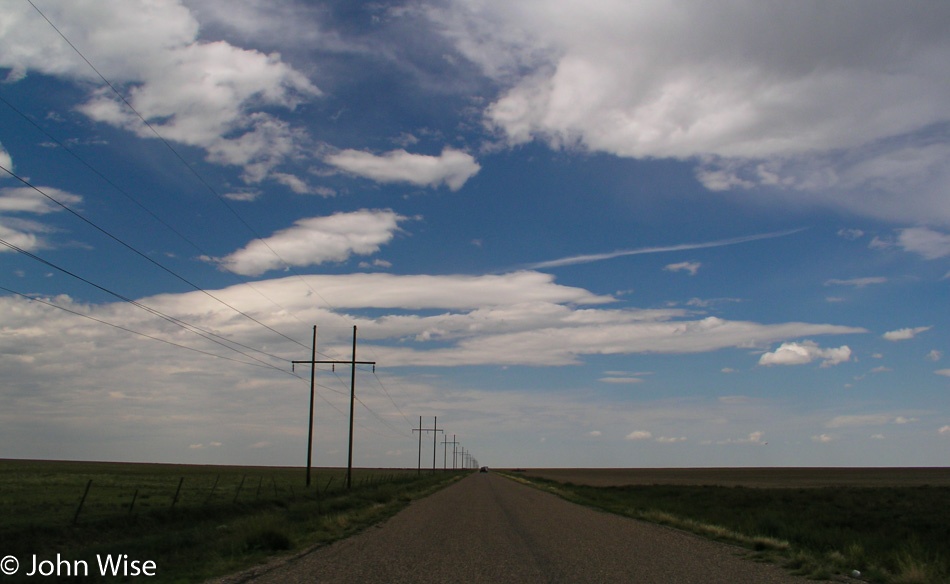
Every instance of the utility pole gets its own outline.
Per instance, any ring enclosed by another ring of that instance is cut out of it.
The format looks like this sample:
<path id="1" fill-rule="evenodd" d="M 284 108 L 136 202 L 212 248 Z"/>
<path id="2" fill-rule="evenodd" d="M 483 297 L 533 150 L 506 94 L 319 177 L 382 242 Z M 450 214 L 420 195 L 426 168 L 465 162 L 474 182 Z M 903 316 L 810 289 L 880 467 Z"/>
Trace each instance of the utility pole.
<path id="1" fill-rule="evenodd" d="M 433 471 L 437 470 L 436 469 L 436 464 L 437 442 L 437 435 L 439 431 L 444 433 L 442 429 L 437 429 L 437 417 L 434 417 L 433 442 Z"/>
<path id="2" fill-rule="evenodd" d="M 360 364 L 373 365 L 375 370 L 376 361 L 356 361 L 357 328 L 354 324 L 353 330 L 352 359 L 348 361 L 323 360 L 319 361 L 315 360 L 316 332 L 316 326 L 314 326 L 314 346 L 312 359 L 309 361 L 292 361 L 292 364 L 304 364 L 308 363 L 312 366 L 311 381 L 311 412 L 312 412 L 313 388 L 313 369 L 316 364 L 351 364 L 351 387 L 350 402 L 349 435 L 348 461 L 346 487 L 351 489 L 352 479 L 353 432 L 354 422 L 355 382 L 356 365 Z M 310 455 L 308 449 L 308 486 L 309 484 L 309 473 Z M 312 413 L 311 414 L 311 436 L 312 434 Z"/>
<path id="3" fill-rule="evenodd" d="M 434 418 L 434 424 L 433 428 L 427 429 L 422 427 L 422 416 L 420 416 L 420 428 L 411 430 L 414 432 L 419 432 L 419 444 L 418 467 L 418 474 L 421 474 L 421 448 L 422 432 L 434 432 L 433 440 L 434 438 L 433 446 L 434 450 L 433 459 L 433 470 L 435 470 L 435 460 L 437 445 L 436 447 L 437 432 L 442 432 L 443 430 L 437 428 L 437 417 Z"/>
<path id="4" fill-rule="evenodd" d="M 313 425 L 314 401 L 315 373 L 315 367 L 311 366 L 310 387 L 309 417 L 308 432 L 307 460 L 306 469 L 306 487 L 309 487 L 311 483 L 311 472 Z M 313 336 L 312 353 L 310 362 L 312 365 L 315 361 L 316 353 L 317 325 L 313 325 Z M 292 371 L 294 366 L 298 361 L 292 361 Z"/>
<path id="5" fill-rule="evenodd" d="M 447 461 L 446 463 L 447 455 L 447 444 L 453 444 L 453 470 L 455 467 L 455 447 L 458 443 L 456 439 L 455 435 L 453 435 L 453 441 L 449 442 L 447 439 L 447 436 L 444 436 L 444 443 L 443 441 L 444 449 L 444 470 L 448 469 L 447 468 Z"/>

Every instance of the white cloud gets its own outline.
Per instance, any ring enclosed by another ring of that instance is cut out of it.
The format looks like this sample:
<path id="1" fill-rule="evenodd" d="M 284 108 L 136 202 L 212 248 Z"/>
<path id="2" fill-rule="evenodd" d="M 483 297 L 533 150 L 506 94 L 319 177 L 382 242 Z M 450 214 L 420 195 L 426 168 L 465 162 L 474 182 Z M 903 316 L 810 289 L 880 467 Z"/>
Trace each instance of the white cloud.
<path id="1" fill-rule="evenodd" d="M 652 433 L 648 431 L 637 430 L 632 432 L 626 436 L 626 440 L 644 440 L 652 438 Z"/>
<path id="2" fill-rule="evenodd" d="M 301 194 L 317 194 L 323 196 L 332 196 L 336 193 L 332 189 L 328 189 L 324 187 L 315 187 L 310 185 L 305 181 L 295 175 L 284 173 L 273 172 L 270 176 L 275 180 L 291 189 L 294 193 Z"/>
<path id="3" fill-rule="evenodd" d="M 0 142 L 0 166 L 2 166 L 8 170 L 14 171 L 13 162 L 11 157 Z"/>
<path id="4" fill-rule="evenodd" d="M 950 377 L 950 369 L 944 369 L 940 370 L 937 370 L 933 373 L 940 375 Z"/>
<path id="5" fill-rule="evenodd" d="M 632 249 L 600 254 L 590 254 L 571 256 L 558 259 L 540 262 L 527 266 L 531 269 L 540 269 L 588 263 L 628 256 L 720 247 L 761 240 L 788 236 L 803 231 L 804 228 L 784 231 L 758 234 L 715 241 L 691 244 L 682 244 Z"/>
<path id="6" fill-rule="evenodd" d="M 17 215 L 23 214 L 42 215 L 62 211 L 63 208 L 30 187 L 10 187 L 0 189 L 0 238 L 26 251 L 31 251 L 50 246 L 44 235 L 56 230 L 43 223 L 30 219 L 25 219 Z M 50 187 L 39 187 L 51 197 L 72 208 L 82 202 L 81 196 Z M 10 248 L 2 245 L 0 252 L 13 252 Z"/>
<path id="7" fill-rule="evenodd" d="M 688 439 L 685 437 L 659 437 L 655 439 L 657 443 L 675 443 L 685 441 Z"/>
<path id="8" fill-rule="evenodd" d="M 596 354 L 686 353 L 755 345 L 807 334 L 861 332 L 847 327 L 805 323 L 763 324 L 710 319 L 694 320 L 687 311 L 616 308 L 611 297 L 557 283 L 549 273 L 519 272 L 495 275 L 399 275 L 382 273 L 286 277 L 210 291 L 218 298 L 303 343 L 303 347 L 283 339 L 200 292 L 162 294 L 140 299 L 141 303 L 250 346 L 263 348 L 282 359 L 256 355 L 280 370 L 237 364 L 150 340 L 23 299 L 1 295 L 0 374 L 4 381 L 1 433 L 13 437 L 27 429 L 38 437 L 18 453 L 92 455 L 84 444 L 111 445 L 95 455 L 119 459 L 124 452 L 178 452 L 207 456 L 228 452 L 247 457 L 247 444 L 270 441 L 276 454 L 303 442 L 306 432 L 297 421 L 301 406 L 306 407 L 306 381 L 289 376 L 286 359 L 309 357 L 310 323 L 319 323 L 318 350 L 334 358 L 349 354 L 353 324 L 359 325 L 359 352 L 378 362 L 383 380 L 401 367 L 424 364 L 442 368 L 470 364 L 566 365 Z M 563 435 L 560 419 L 576 433 L 578 427 L 610 433 L 652 430 L 644 445 L 657 436 L 718 435 L 718 418 L 753 426 L 762 423 L 761 405 L 725 403 L 627 403 L 615 408 L 590 408 L 589 395 L 551 390 L 539 404 L 536 394 L 498 389 L 414 392 L 417 381 L 402 380 L 396 401 L 407 410 L 456 421 L 469 416 L 521 429 L 526 419 L 539 424 L 537 431 Z M 250 361 L 124 302 L 87 304 L 62 296 L 51 300 L 83 314 L 196 349 Z M 374 412 L 400 419 L 387 397 L 372 389 L 361 397 Z M 318 423 L 315 443 L 340 446 L 334 423 Z M 320 387 L 319 393 L 343 413 L 347 398 Z M 69 441 L 44 439 L 50 424 L 59 427 Z M 346 417 L 321 406 L 325 422 Z M 604 376 L 643 377 L 633 369 L 624 373 L 604 372 Z M 340 457 L 327 459 L 329 446 L 319 454 L 326 463 L 338 463 Z M 227 444 L 228 448 L 208 448 L 213 440 Z M 205 449 L 190 451 L 188 444 L 204 444 Z M 459 435 L 475 435 L 475 425 Z M 411 438 L 406 450 L 415 454 Z M 100 432 L 111 436 L 94 441 Z"/>
<path id="9" fill-rule="evenodd" d="M 37 214 L 44 214 L 61 211 L 62 207 L 45 197 L 37 190 L 27 187 L 10 187 L 0 189 L 0 213 L 12 213 L 23 212 Z M 82 197 L 51 187 L 38 187 L 46 194 L 68 206 L 74 206 L 82 201 Z"/>
<path id="10" fill-rule="evenodd" d="M 850 241 L 856 240 L 860 238 L 864 235 L 864 231 L 857 229 L 840 229 L 837 233 L 839 236 Z"/>
<path id="11" fill-rule="evenodd" d="M 924 357 L 927 359 L 935 362 L 940 360 L 943 354 L 942 351 L 936 350 L 932 350 Z"/>
<path id="12" fill-rule="evenodd" d="M 588 433 L 588 435 L 594 437 L 598 437 L 602 435 L 602 432 L 598 431 L 595 430 Z"/>
<path id="13" fill-rule="evenodd" d="M 580 356 L 598 354 L 668 353 L 673 354 L 705 352 L 728 347 L 748 347 L 767 342 L 768 338 L 796 336 L 791 332 L 810 329 L 828 334 L 863 331 L 859 329 L 826 325 L 805 325 L 794 323 L 783 325 L 763 325 L 746 322 L 727 321 L 712 317 L 696 321 L 671 321 L 635 322 L 636 314 L 627 314 L 623 311 L 605 311 L 601 314 L 590 314 L 597 311 L 583 311 L 584 318 L 595 318 L 596 322 L 578 322 L 579 314 L 557 324 L 551 321 L 536 328 L 476 336 L 465 335 L 452 347 L 420 351 L 407 347 L 377 349 L 378 354 L 386 354 L 392 362 L 421 365 L 530 364 L 538 367 L 579 363 Z M 850 350 L 844 347 L 825 351 L 826 363 L 840 362 L 850 355 Z"/>
<path id="14" fill-rule="evenodd" d="M 891 341 L 909 340 L 915 337 L 916 335 L 931 329 L 933 326 L 925 326 L 927 327 L 905 328 L 887 332 L 882 335 L 882 338 Z"/>
<path id="15" fill-rule="evenodd" d="M 226 269 L 242 275 L 258 275 L 270 270 L 283 268 L 287 264 L 294 266 L 305 266 L 344 261 L 354 254 L 367 255 L 377 252 L 381 246 L 390 242 L 400 222 L 407 219 L 389 210 L 362 210 L 356 212 L 335 214 L 328 217 L 316 217 L 295 221 L 294 226 L 277 232 L 266 239 L 253 241 L 243 248 L 219 260 L 220 265 Z"/>
<path id="16" fill-rule="evenodd" d="M 509 145 L 539 139 L 556 148 L 578 147 L 630 157 L 705 158 L 697 175 L 711 190 L 765 186 L 790 199 L 811 198 L 825 204 L 876 217 L 950 222 L 948 197 L 950 149 L 941 126 L 950 116 L 945 96 L 950 92 L 950 41 L 944 33 L 950 17 L 942 3 L 916 4 L 906 10 L 884 0 L 836 2 L 818 14 L 805 4 L 775 0 L 709 5 L 698 0 L 627 2 L 620 0 L 530 0 L 514 3 L 499 0 L 461 0 L 427 13 L 459 51 L 507 89 L 485 111 L 486 120 Z"/>
<path id="17" fill-rule="evenodd" d="M 166 139 L 205 149 L 211 162 L 243 166 L 245 181 L 259 182 L 276 166 L 299 152 L 307 136 L 268 113 L 276 108 L 290 109 L 322 93 L 303 75 L 281 60 L 280 55 L 239 48 L 223 41 L 209 42 L 198 41 L 199 23 L 189 9 L 174 0 L 143 1 L 103 0 L 97 2 L 55 3 L 43 7 L 44 13 L 123 94 L 135 109 Z M 0 17 L 0 42 L 7 48 L 0 56 L 0 66 L 36 72 L 100 86 L 98 76 L 27 3 L 9 6 Z M 94 120 L 127 129 L 142 137 L 155 138 L 151 131 L 109 89 L 95 89 L 77 109 Z"/>
<path id="18" fill-rule="evenodd" d="M 821 434 L 810 437 L 812 441 L 822 443 L 828 443 L 837 439 L 833 436 L 828 434 Z"/>
<path id="19" fill-rule="evenodd" d="M 901 229 L 898 235 L 897 242 L 905 251 L 917 253 L 921 255 L 926 259 L 932 260 L 950 255 L 950 235 L 922 227 Z"/>
<path id="20" fill-rule="evenodd" d="M 664 270 L 674 272 L 681 271 L 685 271 L 689 273 L 689 275 L 694 276 L 702 264 L 699 262 L 681 262 L 679 263 L 669 264 L 664 267 Z"/>
<path id="21" fill-rule="evenodd" d="M 384 183 L 397 182 L 404 182 L 420 186 L 436 187 L 443 183 L 453 190 L 458 190 L 473 176 L 480 170 L 480 166 L 470 154 L 446 147 L 439 156 L 413 154 L 401 149 L 396 150 L 380 155 L 354 150 L 346 150 L 327 156 L 324 160 L 329 164 L 351 173 Z"/>
<path id="22" fill-rule="evenodd" d="M 950 425 L 945 425 L 938 430 L 938 433 L 942 435 L 950 435 Z"/>
<path id="23" fill-rule="evenodd" d="M 800 342 L 785 342 L 776 351 L 764 353 L 759 360 L 759 365 L 799 365 L 809 363 L 816 359 L 825 359 L 820 366 L 825 367 L 849 361 L 851 356 L 851 350 L 847 345 L 836 348 L 821 349 L 814 341 L 804 341 Z"/>
<path id="24" fill-rule="evenodd" d="M 437 15 L 458 48 L 491 76 L 515 80 L 512 88 L 489 108 L 486 116 L 515 144 L 538 136 L 556 145 L 577 144 L 625 156 L 692 156 L 708 153 L 753 157 L 846 147 L 943 120 L 949 112 L 942 99 L 948 85 L 930 76 L 950 74 L 950 66 L 933 62 L 931 55 L 946 48 L 946 42 L 933 26 L 946 14 L 930 6 L 906 11 L 878 1 L 871 7 L 849 3 L 836 5 L 817 22 L 806 8 L 777 2 L 744 3 L 731 9 L 695 2 L 631 4 L 619 1 L 536 0 L 514 4 L 497 1 L 456 2 L 452 16 Z M 881 49 L 900 39 L 904 49 L 898 56 Z M 530 75 L 517 75 L 517 67 L 534 69 Z M 754 33 L 769 28 L 768 36 Z"/>
<path id="25" fill-rule="evenodd" d="M 370 262 L 360 262 L 358 266 L 363 269 L 374 268 L 391 268 L 393 263 L 383 260 L 377 258 Z"/>
<path id="26" fill-rule="evenodd" d="M 859 427 L 892 424 L 900 425 L 918 421 L 916 418 L 908 418 L 904 416 L 896 416 L 888 414 L 869 414 L 865 415 L 840 415 L 835 417 L 826 424 L 827 428 Z"/>
<path id="27" fill-rule="evenodd" d="M 853 287 L 862 288 L 874 284 L 882 284 L 887 282 L 887 278 L 883 277 L 863 277 L 865 278 L 845 279 L 830 279 L 825 282 L 825 286 L 840 285 L 855 286 Z"/>
<path id="28" fill-rule="evenodd" d="M 644 380 L 640 378 L 632 377 L 604 377 L 597 380 L 604 383 L 615 384 L 635 384 L 642 383 Z"/>
<path id="29" fill-rule="evenodd" d="M 537 135 L 554 144 L 576 143 L 626 156 L 692 156 L 708 153 L 750 157 L 847 147 L 947 119 L 948 107 L 942 102 L 948 85 L 932 75 L 950 76 L 950 66 L 933 60 L 948 43 L 937 30 L 947 13 L 929 5 L 906 11 L 884 2 L 835 4 L 818 22 L 806 7 L 778 2 L 755 2 L 727 7 L 693 3 L 551 0 L 511 3 L 483 0 L 456 2 L 451 13 L 434 13 L 460 51 L 494 77 L 514 81 L 511 89 L 488 110 L 488 119 L 516 143 Z M 902 42 L 899 55 L 884 49 L 894 42 Z M 518 75 L 527 66 L 533 74 Z"/>
<path id="30" fill-rule="evenodd" d="M 717 444 L 723 445 L 732 444 L 750 444 L 761 445 L 763 446 L 768 444 L 768 442 L 764 441 L 764 432 L 760 431 L 756 431 L 751 433 L 745 438 L 734 439 L 730 438 L 718 441 Z"/>

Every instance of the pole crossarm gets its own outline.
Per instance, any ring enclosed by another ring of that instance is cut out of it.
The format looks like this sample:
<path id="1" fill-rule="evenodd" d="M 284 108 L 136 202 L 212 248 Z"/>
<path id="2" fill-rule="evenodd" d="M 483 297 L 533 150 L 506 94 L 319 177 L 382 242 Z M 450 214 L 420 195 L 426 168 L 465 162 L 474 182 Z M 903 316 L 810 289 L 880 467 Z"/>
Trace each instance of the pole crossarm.
<path id="1" fill-rule="evenodd" d="M 376 365 L 376 361 L 363 361 L 341 360 L 294 360 L 291 364 L 351 364 Z"/>
<path id="2" fill-rule="evenodd" d="M 422 432 L 433 432 L 433 470 L 435 470 L 436 465 L 437 435 L 438 432 L 444 432 L 444 430 L 437 427 L 437 416 L 434 420 L 433 428 L 422 428 L 422 416 L 420 416 L 420 427 L 417 429 L 412 429 L 412 432 L 419 432 L 419 461 L 418 472 L 421 473 L 421 444 Z"/>
<path id="3" fill-rule="evenodd" d="M 374 374 L 376 361 L 356 361 L 357 327 L 353 327 L 352 359 L 348 360 L 316 360 L 316 334 L 317 328 L 315 324 L 313 336 L 312 358 L 308 360 L 292 360 L 292 372 L 296 364 L 311 364 L 311 370 L 310 427 L 308 441 L 307 482 L 308 487 L 310 483 L 310 476 L 312 441 L 314 385 L 314 375 L 317 364 L 342 364 L 351 366 L 350 408 L 349 423 L 349 441 L 346 485 L 347 489 L 352 487 L 353 432 L 355 389 L 356 365 L 373 365 Z"/>

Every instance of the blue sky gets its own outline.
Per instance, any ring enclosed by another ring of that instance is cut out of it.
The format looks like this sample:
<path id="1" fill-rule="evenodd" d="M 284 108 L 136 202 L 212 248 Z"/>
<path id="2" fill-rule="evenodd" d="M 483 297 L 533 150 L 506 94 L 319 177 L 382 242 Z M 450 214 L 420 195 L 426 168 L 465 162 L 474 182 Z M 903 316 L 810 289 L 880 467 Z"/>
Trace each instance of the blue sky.
<path id="1" fill-rule="evenodd" d="M 950 338 L 946 329 L 950 250 L 950 10 L 946 3 L 834 2 L 417 1 L 370 3 L 236 0 L 84 1 L 7 0 L 0 18 L 0 268 L 0 457 L 293 465 L 304 463 L 309 376 L 289 361 L 308 358 L 313 324 L 324 357 L 347 359 L 353 326 L 359 327 L 359 358 L 379 363 L 358 373 L 355 463 L 362 466 L 415 466 L 419 416 L 444 428 L 484 463 L 496 466 L 940 466 L 950 464 Z M 319 367 L 314 464 L 345 465 L 348 375 Z"/>

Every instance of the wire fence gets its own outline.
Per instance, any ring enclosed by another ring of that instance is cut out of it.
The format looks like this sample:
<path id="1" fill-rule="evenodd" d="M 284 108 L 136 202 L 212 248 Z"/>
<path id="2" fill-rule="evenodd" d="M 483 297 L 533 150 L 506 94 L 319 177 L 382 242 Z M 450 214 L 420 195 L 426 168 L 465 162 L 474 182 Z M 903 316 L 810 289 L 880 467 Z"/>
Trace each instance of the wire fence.
<path id="1" fill-rule="evenodd" d="M 7 474 L 0 483 L 0 521 L 6 529 L 19 525 L 56 525 L 90 523 L 125 516 L 143 516 L 177 510 L 185 513 L 206 508 L 329 497 L 346 489 L 346 469 L 315 469 L 311 476 L 311 485 L 307 487 L 304 480 L 304 469 L 258 469 L 217 471 L 203 467 L 192 469 L 178 467 L 155 473 L 129 472 L 82 474 L 78 473 L 24 473 L 18 477 Z M 352 487 L 358 489 L 409 480 L 416 476 L 416 471 L 354 469 Z"/>

